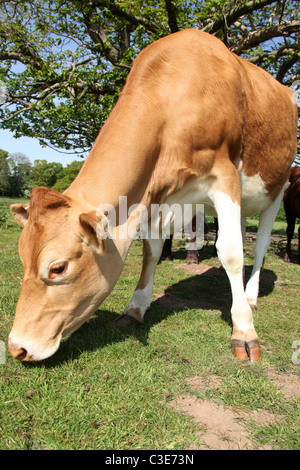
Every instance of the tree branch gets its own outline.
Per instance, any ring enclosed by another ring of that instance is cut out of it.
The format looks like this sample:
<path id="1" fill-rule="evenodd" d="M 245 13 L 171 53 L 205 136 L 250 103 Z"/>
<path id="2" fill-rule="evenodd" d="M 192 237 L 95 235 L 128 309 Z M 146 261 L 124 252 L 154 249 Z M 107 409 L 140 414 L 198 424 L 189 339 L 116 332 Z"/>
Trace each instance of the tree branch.
<path id="1" fill-rule="evenodd" d="M 300 51 L 300 44 L 299 46 L 295 44 L 289 44 L 287 45 L 282 45 L 278 50 L 267 52 L 261 53 L 255 56 L 247 57 L 247 60 L 252 63 L 257 65 L 261 65 L 266 59 L 270 62 L 276 62 L 279 58 L 289 54 L 299 53 Z"/>
<path id="2" fill-rule="evenodd" d="M 56 93 L 63 89 L 67 89 L 69 93 L 71 103 L 78 102 L 89 92 L 96 99 L 100 99 L 105 95 L 114 95 L 115 91 L 114 84 L 102 86 L 97 83 L 88 83 L 80 78 L 77 79 L 76 83 L 73 83 L 73 75 L 76 68 L 89 62 L 94 59 L 90 58 L 76 63 L 72 63 L 70 67 L 52 81 L 41 81 L 30 83 L 31 89 L 26 93 L 15 94 L 10 93 L 6 101 L 9 103 L 18 104 L 22 106 L 7 117 L 4 121 L 8 121 L 12 120 L 17 116 L 32 108 L 40 102 L 49 98 L 54 92 Z"/>
<path id="3" fill-rule="evenodd" d="M 0 60 L 16 60 L 25 64 L 28 64 L 28 58 L 21 54 L 17 52 L 13 51 L 0 51 Z"/>
<path id="4" fill-rule="evenodd" d="M 238 55 L 239 55 L 244 51 L 253 47 L 257 46 L 261 43 L 275 37 L 283 36 L 286 34 L 290 34 L 299 31 L 300 25 L 300 20 L 296 20 L 289 23 L 284 23 L 268 26 L 255 31 L 250 32 L 248 36 L 242 40 L 240 42 L 237 46 L 229 48 Z"/>
<path id="5" fill-rule="evenodd" d="M 136 16 L 129 12 L 125 10 L 120 6 L 116 4 L 114 0 L 105 1 L 99 0 L 94 3 L 98 3 L 100 6 L 108 8 L 111 12 L 119 17 L 125 18 L 130 24 L 136 26 L 141 25 L 145 27 L 145 29 L 153 33 L 156 33 L 161 30 L 161 26 L 158 24 L 150 21 L 139 16 Z"/>
<path id="6" fill-rule="evenodd" d="M 176 10 L 171 0 L 165 0 L 166 12 L 167 10 L 168 16 L 168 22 L 171 32 L 174 33 L 178 31 L 179 31 L 179 29 L 176 16 Z"/>
<path id="7" fill-rule="evenodd" d="M 2 51 L 0 53 L 0 60 L 17 60 L 25 64 L 33 64 L 36 69 L 40 70 L 43 65 L 43 61 L 39 55 L 34 49 L 34 44 L 30 43 L 24 31 L 18 31 L 17 38 L 15 43 L 17 51 L 11 51 L 7 50 L 7 43 L 10 44 L 10 38 L 12 33 L 7 29 L 6 25 L 1 24 L 0 36 L 3 41 L 1 47 Z"/>
<path id="8" fill-rule="evenodd" d="M 118 61 L 119 53 L 115 47 L 111 45 L 109 40 L 103 28 L 102 28 L 97 24 L 97 20 L 98 14 L 96 8 L 92 7 L 89 11 L 87 15 L 85 15 L 85 22 L 89 35 L 94 43 L 97 45 L 99 44 L 104 55 L 113 65 Z"/>
<path id="9" fill-rule="evenodd" d="M 300 61 L 300 52 L 299 52 L 297 53 L 296 53 L 283 62 L 279 69 L 277 73 L 276 78 L 278 81 L 283 82 L 284 77 L 291 67 L 296 63 Z"/>
<path id="10" fill-rule="evenodd" d="M 202 28 L 201 29 L 212 34 L 223 28 L 225 25 L 229 26 L 231 25 L 242 16 L 244 15 L 263 8 L 263 7 L 277 2 L 277 0 L 253 0 L 245 2 L 238 6 L 233 8 L 227 12 L 223 12 L 221 17 L 209 23 Z"/>

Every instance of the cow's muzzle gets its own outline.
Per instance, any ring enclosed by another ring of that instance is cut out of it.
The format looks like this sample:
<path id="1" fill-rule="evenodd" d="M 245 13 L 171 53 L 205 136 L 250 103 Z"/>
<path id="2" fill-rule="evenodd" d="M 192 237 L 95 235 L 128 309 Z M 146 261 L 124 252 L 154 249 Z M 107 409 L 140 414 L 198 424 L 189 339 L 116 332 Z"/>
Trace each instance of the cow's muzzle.
<path id="1" fill-rule="evenodd" d="M 29 361 L 30 359 L 28 355 L 28 353 L 26 349 L 14 344 L 10 343 L 8 344 L 8 348 L 12 356 L 16 359 L 23 361 Z"/>
<path id="2" fill-rule="evenodd" d="M 17 338 L 10 334 L 8 340 L 8 348 L 11 354 L 14 358 L 19 360 L 23 362 L 36 361 L 40 361 L 46 359 L 54 354 L 58 349 L 60 344 L 61 336 L 56 339 L 51 345 L 47 344 L 47 346 L 28 339 L 21 340 Z"/>

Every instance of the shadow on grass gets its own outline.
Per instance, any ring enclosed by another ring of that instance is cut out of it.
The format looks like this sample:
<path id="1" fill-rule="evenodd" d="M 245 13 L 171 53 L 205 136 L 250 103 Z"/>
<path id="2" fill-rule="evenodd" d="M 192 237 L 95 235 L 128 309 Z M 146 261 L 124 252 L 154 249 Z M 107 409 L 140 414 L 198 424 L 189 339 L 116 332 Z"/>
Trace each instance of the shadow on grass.
<path id="1" fill-rule="evenodd" d="M 214 231 L 209 232 L 207 241 L 205 241 L 203 247 L 198 250 L 198 256 L 199 262 L 206 261 L 212 258 L 216 258 L 216 250 L 213 244 L 206 244 L 209 239 L 210 243 L 214 243 L 216 235 Z M 186 249 L 189 244 L 187 241 L 181 241 L 179 240 L 175 249 L 172 249 L 172 260 L 179 260 L 186 261 L 187 253 Z M 174 247 L 174 242 L 173 245 Z"/>
<path id="2" fill-rule="evenodd" d="M 153 326 L 170 316 L 188 308 L 208 310 L 215 314 L 221 313 L 221 317 L 230 327 L 232 326 L 230 313 L 231 303 L 231 293 L 228 278 L 223 268 L 212 267 L 204 273 L 197 275 L 193 275 L 168 287 L 162 295 L 152 302 L 149 310 L 146 314 L 144 324 L 118 327 L 114 323 L 114 319 L 119 316 L 111 311 L 98 309 L 91 319 L 72 335 L 62 341 L 60 348 L 54 356 L 40 363 L 23 364 L 27 367 L 44 367 L 51 368 L 75 359 L 85 352 L 98 350 L 110 344 L 123 341 L 132 336 L 147 346 L 149 334 Z M 259 297 L 267 296 L 273 291 L 275 282 L 277 278 L 273 271 L 266 269 L 261 272 L 260 291 Z M 250 276 L 252 266 L 245 266 L 245 277 L 246 283 Z M 183 262 L 182 267 L 186 266 Z"/>
<path id="3" fill-rule="evenodd" d="M 288 264 L 300 264 L 300 256 L 298 246 L 298 242 L 297 237 L 293 237 L 291 247 L 291 253 L 290 260 Z M 282 240 L 276 243 L 271 243 L 271 249 L 273 249 L 274 254 L 277 255 L 284 263 L 284 257 L 286 246 L 286 240 Z"/>

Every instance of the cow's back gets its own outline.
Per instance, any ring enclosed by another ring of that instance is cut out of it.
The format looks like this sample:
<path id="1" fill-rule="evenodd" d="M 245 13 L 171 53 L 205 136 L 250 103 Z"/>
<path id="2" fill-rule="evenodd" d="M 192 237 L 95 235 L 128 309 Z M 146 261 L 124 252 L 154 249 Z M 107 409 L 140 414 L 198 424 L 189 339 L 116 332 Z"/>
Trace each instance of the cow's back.
<path id="1" fill-rule="evenodd" d="M 139 54 L 123 92 L 123 97 L 129 98 L 132 105 L 137 107 L 143 99 L 149 109 L 148 118 L 160 122 L 158 139 L 161 144 L 159 159 L 162 169 L 168 168 L 168 179 L 180 181 L 178 174 L 179 168 L 190 168 L 193 175 L 205 175 L 211 172 L 218 154 L 227 152 L 230 160 L 241 167 L 247 177 L 260 174 L 271 197 L 277 195 L 277 188 L 282 187 L 288 178 L 289 170 L 296 151 L 297 110 L 292 91 L 275 80 L 270 74 L 233 54 L 220 40 L 204 32 L 189 29 L 174 34 L 155 42 Z"/>

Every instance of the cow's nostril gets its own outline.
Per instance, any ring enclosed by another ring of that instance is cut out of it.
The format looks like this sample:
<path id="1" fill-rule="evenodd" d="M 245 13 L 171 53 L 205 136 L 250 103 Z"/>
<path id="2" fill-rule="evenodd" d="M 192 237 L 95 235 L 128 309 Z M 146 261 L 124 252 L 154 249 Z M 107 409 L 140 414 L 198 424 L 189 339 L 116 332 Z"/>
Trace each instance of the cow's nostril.
<path id="1" fill-rule="evenodd" d="M 25 359 L 27 356 L 27 350 L 23 348 L 20 348 L 19 352 L 19 356 L 18 354 L 17 359 L 21 360 L 21 361 L 25 360 Z"/>
<path id="2" fill-rule="evenodd" d="M 27 355 L 27 350 L 23 348 L 18 348 L 11 346 L 9 346 L 10 353 L 11 353 L 14 358 L 20 360 L 20 361 L 24 361 L 26 359 Z"/>

